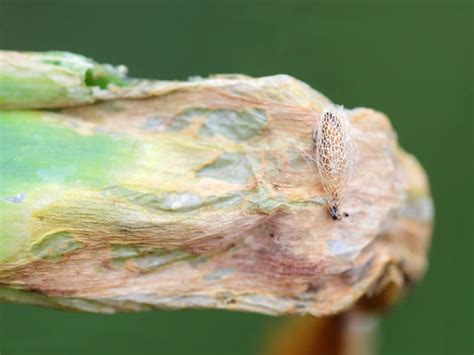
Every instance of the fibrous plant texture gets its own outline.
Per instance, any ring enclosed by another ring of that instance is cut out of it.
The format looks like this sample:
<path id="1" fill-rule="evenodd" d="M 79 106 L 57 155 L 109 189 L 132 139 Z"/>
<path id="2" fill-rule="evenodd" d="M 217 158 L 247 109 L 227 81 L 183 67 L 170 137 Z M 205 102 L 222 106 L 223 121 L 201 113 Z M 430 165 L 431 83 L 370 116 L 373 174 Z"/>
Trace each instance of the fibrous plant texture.
<path id="1" fill-rule="evenodd" d="M 258 312 L 269 314 L 308 314 L 318 316 L 336 314 L 355 306 L 389 304 L 406 284 L 418 281 L 425 271 L 432 221 L 432 202 L 425 174 L 415 158 L 400 149 L 393 129 L 385 114 L 364 108 L 343 111 L 351 126 L 352 138 L 358 146 L 356 166 L 348 183 L 344 182 L 343 209 L 351 215 L 336 222 L 328 216 L 324 179 L 338 187 L 344 179 L 335 179 L 333 164 L 323 159 L 329 153 L 343 171 L 348 168 L 347 151 L 326 144 L 334 139 L 345 147 L 346 136 L 333 132 L 338 122 L 331 121 L 320 130 L 323 175 L 316 174 L 297 147 L 312 153 L 315 120 L 332 101 L 302 82 L 285 75 L 257 78 L 240 75 L 221 75 L 181 82 L 127 79 L 124 69 L 100 64 L 81 56 L 63 52 L 35 53 L 1 52 L 0 57 L 0 139 L 1 156 L 0 207 L 0 300 L 95 312 L 135 311 L 153 308 L 205 307 Z M 330 194 L 336 202 L 340 192 Z"/>

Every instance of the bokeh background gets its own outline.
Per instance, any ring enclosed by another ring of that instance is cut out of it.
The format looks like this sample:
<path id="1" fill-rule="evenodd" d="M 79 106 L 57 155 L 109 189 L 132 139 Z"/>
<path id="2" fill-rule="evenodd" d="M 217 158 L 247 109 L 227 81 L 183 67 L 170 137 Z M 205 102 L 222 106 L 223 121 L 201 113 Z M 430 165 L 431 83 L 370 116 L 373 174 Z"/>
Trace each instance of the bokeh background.
<path id="1" fill-rule="evenodd" d="M 348 107 L 367 106 L 383 111 L 391 118 L 403 147 L 417 156 L 429 174 L 436 205 L 436 223 L 428 273 L 422 283 L 415 287 L 407 298 L 383 318 L 381 355 L 464 355 L 473 353 L 472 261 L 473 213 L 472 135 L 473 103 L 473 6 L 470 0 L 317 1 L 223 0 L 191 1 L 95 0 L 0 0 L 0 48 L 15 50 L 66 50 L 83 54 L 102 62 L 127 65 L 132 76 L 160 79 L 185 79 L 189 76 L 217 73 L 243 73 L 255 76 L 286 73 L 305 81 L 338 103 Z M 111 316 L 62 312 L 22 305 L 0 304 L 0 354 L 5 355 L 35 354 L 46 355 L 82 354 L 192 354 L 247 355 L 258 354 L 262 337 L 283 319 L 253 314 L 218 311 L 159 311 Z"/>

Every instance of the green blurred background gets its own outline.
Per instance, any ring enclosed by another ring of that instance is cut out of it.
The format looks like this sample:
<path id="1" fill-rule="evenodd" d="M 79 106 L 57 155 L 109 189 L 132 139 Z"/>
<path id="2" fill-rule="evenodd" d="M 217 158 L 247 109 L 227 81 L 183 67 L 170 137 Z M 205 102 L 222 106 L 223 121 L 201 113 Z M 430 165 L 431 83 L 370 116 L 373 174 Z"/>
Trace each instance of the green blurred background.
<path id="1" fill-rule="evenodd" d="M 189 76 L 217 73 L 243 73 L 255 76 L 286 73 L 305 81 L 335 101 L 348 107 L 367 106 L 383 111 L 391 118 L 403 147 L 417 156 L 429 174 L 436 205 L 436 227 L 430 258 L 431 264 L 425 279 L 383 320 L 381 355 L 464 355 L 473 353 L 472 259 L 473 215 L 472 201 L 473 35 L 473 6 L 471 1 L 291 1 L 243 1 L 231 0 L 183 1 L 105 0 L 22 1 L 0 0 L 0 48 L 15 50 L 66 50 L 90 56 L 98 61 L 127 65 L 132 76 L 162 79 L 185 79 Z M 111 316 L 69 313 L 20 305 L 0 304 L 0 351 L 2 355 L 37 354 L 43 355 L 70 354 L 220 354 L 257 354 L 262 337 L 283 319 L 253 314 L 218 311 L 159 311 Z"/>

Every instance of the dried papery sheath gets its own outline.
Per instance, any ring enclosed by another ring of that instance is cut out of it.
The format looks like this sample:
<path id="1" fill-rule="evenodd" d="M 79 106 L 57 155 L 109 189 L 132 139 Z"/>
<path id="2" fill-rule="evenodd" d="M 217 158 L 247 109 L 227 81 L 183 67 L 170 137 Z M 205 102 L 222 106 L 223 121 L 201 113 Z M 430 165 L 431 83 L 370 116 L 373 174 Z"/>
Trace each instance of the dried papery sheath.
<path id="1" fill-rule="evenodd" d="M 240 75 L 221 75 L 189 81 L 136 80 L 124 77 L 122 71 L 67 52 L 25 53 L 0 51 L 0 300 L 99 313 L 127 312 L 160 308 L 210 308 L 249 311 L 276 315 L 295 314 L 331 317 L 331 325 L 316 325 L 323 330 L 352 319 L 345 314 L 360 306 L 377 309 L 394 301 L 405 280 L 415 283 L 425 272 L 432 222 L 432 203 L 428 181 L 416 159 L 402 150 L 386 115 L 364 107 L 347 111 L 331 106 L 330 100 L 302 82 L 286 75 L 256 78 Z M 320 193 L 317 165 L 331 205 L 356 216 L 338 224 L 326 215 L 327 207 L 314 197 Z M 353 156 L 350 130 L 358 143 L 355 173 L 348 181 Z M 316 123 L 314 150 L 306 151 Z M 327 345 L 327 333 L 313 340 Z M 320 120 L 314 114 L 327 106 Z M 343 318 L 332 318 L 343 311 Z"/>
<path id="2" fill-rule="evenodd" d="M 350 123 L 344 111 L 342 106 L 329 105 L 322 113 L 318 121 L 313 134 L 316 161 L 321 181 L 323 185 L 330 214 L 333 219 L 337 220 L 341 218 L 339 208 L 341 199 L 352 170 L 355 151 L 355 146 L 351 131 Z"/>

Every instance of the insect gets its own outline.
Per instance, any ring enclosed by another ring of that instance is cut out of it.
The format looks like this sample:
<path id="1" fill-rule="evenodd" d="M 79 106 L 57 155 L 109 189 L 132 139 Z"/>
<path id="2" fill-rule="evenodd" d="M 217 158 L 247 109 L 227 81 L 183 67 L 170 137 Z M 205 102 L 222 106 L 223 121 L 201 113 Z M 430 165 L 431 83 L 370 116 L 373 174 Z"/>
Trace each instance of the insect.
<path id="1" fill-rule="evenodd" d="M 355 143 L 352 136 L 350 122 L 345 113 L 342 106 L 330 105 L 324 109 L 320 116 L 313 133 L 313 154 L 322 183 L 330 216 L 334 220 L 340 220 L 342 217 L 339 209 L 344 190 L 351 173 L 356 149 Z M 350 216 L 346 213 L 342 213 L 346 217 Z"/>

